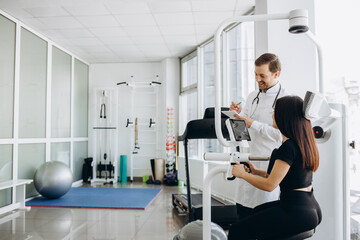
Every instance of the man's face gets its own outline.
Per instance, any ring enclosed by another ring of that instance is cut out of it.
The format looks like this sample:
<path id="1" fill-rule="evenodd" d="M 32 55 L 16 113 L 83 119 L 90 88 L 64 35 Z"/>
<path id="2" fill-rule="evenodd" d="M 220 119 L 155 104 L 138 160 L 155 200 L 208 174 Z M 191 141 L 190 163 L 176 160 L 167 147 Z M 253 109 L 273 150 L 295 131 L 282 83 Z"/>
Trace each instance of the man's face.
<path id="1" fill-rule="evenodd" d="M 255 77 L 258 84 L 259 89 L 262 90 L 266 90 L 271 87 L 275 85 L 277 82 L 277 77 L 279 76 L 279 72 L 274 73 L 270 72 L 269 68 L 269 64 L 264 64 L 260 66 L 255 66 Z"/>

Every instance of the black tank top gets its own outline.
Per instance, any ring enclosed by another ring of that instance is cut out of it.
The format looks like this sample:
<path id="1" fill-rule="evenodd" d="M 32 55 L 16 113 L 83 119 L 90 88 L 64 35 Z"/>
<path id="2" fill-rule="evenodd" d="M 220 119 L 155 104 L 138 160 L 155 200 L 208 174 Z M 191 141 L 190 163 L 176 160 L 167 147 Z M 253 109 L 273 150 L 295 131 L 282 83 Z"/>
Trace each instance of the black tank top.
<path id="1" fill-rule="evenodd" d="M 272 153 L 267 171 L 268 174 L 270 174 L 276 160 L 280 160 L 285 162 L 289 164 L 290 168 L 288 172 L 280 184 L 280 188 L 281 192 L 286 192 L 290 190 L 308 187 L 312 184 L 313 173 L 310 170 L 303 168 L 303 163 L 300 150 L 297 144 L 293 140 L 287 139 L 278 149 L 274 149 Z"/>

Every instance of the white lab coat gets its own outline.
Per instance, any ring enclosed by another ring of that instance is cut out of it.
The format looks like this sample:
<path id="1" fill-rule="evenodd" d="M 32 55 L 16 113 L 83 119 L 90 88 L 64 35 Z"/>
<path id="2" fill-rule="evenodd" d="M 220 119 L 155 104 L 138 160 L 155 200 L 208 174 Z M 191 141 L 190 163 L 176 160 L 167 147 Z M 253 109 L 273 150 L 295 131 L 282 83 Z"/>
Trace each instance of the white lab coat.
<path id="1" fill-rule="evenodd" d="M 270 156 L 273 150 L 281 145 L 282 139 L 280 131 L 272 127 L 273 124 L 272 115 L 274 111 L 272 106 L 276 96 L 280 88 L 280 82 L 266 91 L 259 94 L 259 103 L 252 103 L 259 91 L 258 89 L 250 93 L 242 110 L 239 116 L 246 116 L 251 118 L 254 120 L 249 130 L 251 141 L 249 142 L 250 152 L 251 155 L 257 155 Z M 263 203 L 280 199 L 279 198 L 279 186 L 271 192 L 267 192 L 254 187 L 242 179 L 237 178 L 236 180 L 235 201 L 243 206 L 252 208 Z M 268 166 L 269 161 L 253 161 L 252 163 L 258 168 L 266 171 Z M 280 91 L 278 98 L 288 95 L 283 88 Z"/>

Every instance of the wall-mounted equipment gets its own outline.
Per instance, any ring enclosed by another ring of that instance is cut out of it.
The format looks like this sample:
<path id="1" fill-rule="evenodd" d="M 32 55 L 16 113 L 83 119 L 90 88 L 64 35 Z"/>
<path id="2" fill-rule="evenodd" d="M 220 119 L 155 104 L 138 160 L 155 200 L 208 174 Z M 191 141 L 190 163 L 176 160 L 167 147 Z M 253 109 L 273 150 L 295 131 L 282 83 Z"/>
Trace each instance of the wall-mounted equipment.
<path id="1" fill-rule="evenodd" d="M 117 123 L 117 93 L 116 89 L 95 89 L 94 93 L 95 103 L 96 107 L 93 126 L 93 156 L 94 161 L 92 162 L 93 172 L 91 182 L 104 182 L 104 184 L 111 184 L 117 181 L 118 172 L 117 141 L 118 136 Z"/>

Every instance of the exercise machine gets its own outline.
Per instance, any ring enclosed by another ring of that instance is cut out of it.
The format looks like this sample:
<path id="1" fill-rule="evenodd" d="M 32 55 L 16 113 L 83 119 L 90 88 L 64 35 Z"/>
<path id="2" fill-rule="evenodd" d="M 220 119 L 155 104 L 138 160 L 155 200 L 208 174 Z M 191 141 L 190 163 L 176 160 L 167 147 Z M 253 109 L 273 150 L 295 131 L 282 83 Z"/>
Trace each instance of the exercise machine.
<path id="1" fill-rule="evenodd" d="M 104 185 L 108 184 L 112 184 L 117 181 L 118 175 L 118 161 L 117 157 L 118 141 L 118 130 L 116 125 L 118 116 L 117 105 L 117 99 L 118 97 L 116 89 L 112 88 L 106 89 L 103 88 L 99 89 L 94 89 L 93 97 L 95 106 L 94 117 L 94 121 L 92 129 L 93 130 L 92 157 L 94 161 L 91 162 L 91 171 L 92 171 L 90 183 L 103 182 Z"/>
<path id="2" fill-rule="evenodd" d="M 187 215 L 187 223 L 198 219 L 202 219 L 202 203 L 203 199 L 201 193 L 191 194 L 191 190 L 189 170 L 188 149 L 188 143 L 189 139 L 215 139 L 216 137 L 215 131 L 214 108 L 206 108 L 203 119 L 199 119 L 190 121 L 187 124 L 184 134 L 178 137 L 178 141 L 184 141 L 185 163 L 185 170 L 186 180 L 187 194 L 173 194 L 172 197 L 173 206 L 181 213 Z M 214 197 L 211 198 L 211 207 L 213 214 L 212 221 L 218 224 L 224 228 L 226 228 L 237 219 L 236 210 L 236 204 Z M 224 136 L 229 137 L 228 131 L 225 125 L 225 122 L 228 117 L 222 114 L 222 129 Z M 228 108 L 222 108 L 223 111 L 228 110 Z"/>
<path id="3" fill-rule="evenodd" d="M 314 187 L 317 191 L 316 197 L 322 209 L 323 215 L 322 223 L 318 226 L 316 235 L 312 239 L 350 239 L 350 226 L 349 222 L 350 218 L 349 197 L 350 193 L 347 173 L 348 165 L 348 155 L 347 151 L 348 145 L 346 121 L 346 107 L 342 104 L 328 104 L 323 101 L 317 103 L 320 111 L 312 111 L 319 114 L 320 121 L 313 122 L 313 126 L 322 126 L 323 133 L 318 129 L 319 136 L 316 136 L 319 148 L 320 160 L 320 168 L 314 176 Z M 220 116 L 222 79 L 221 62 L 221 36 L 224 29 L 234 23 L 263 21 L 278 20 L 285 19 L 289 20 L 289 33 L 304 33 L 316 47 L 318 60 L 318 72 L 319 78 L 314 80 L 318 82 L 318 89 L 320 93 L 324 92 L 323 70 L 322 63 L 322 53 L 320 45 L 313 34 L 309 31 L 308 22 L 308 13 L 306 9 L 296 9 L 287 13 L 244 16 L 238 16 L 224 20 L 219 26 L 214 37 L 214 51 L 215 59 L 214 63 L 215 73 L 215 126 L 217 138 L 222 145 L 226 147 L 233 147 L 234 143 L 226 140 L 221 131 L 222 127 L 221 125 L 222 119 Z M 207 240 L 211 238 L 210 228 L 211 214 L 210 201 L 211 185 L 211 181 L 214 176 L 220 173 L 228 171 L 226 166 L 217 166 L 210 171 L 204 180 L 203 201 L 204 214 L 203 235 L 203 239 Z M 331 116 L 330 108 L 339 112 L 341 116 L 334 121 Z M 286 239 L 305 239 L 312 235 L 310 232 L 308 236 L 301 237 L 283 238 Z M 328 106 L 327 111 L 322 111 L 324 106 Z"/>

